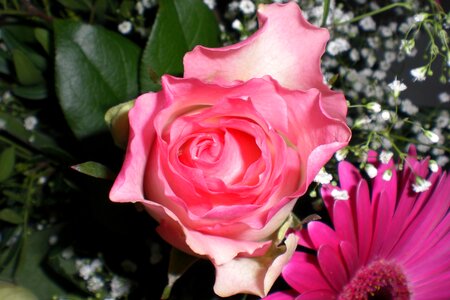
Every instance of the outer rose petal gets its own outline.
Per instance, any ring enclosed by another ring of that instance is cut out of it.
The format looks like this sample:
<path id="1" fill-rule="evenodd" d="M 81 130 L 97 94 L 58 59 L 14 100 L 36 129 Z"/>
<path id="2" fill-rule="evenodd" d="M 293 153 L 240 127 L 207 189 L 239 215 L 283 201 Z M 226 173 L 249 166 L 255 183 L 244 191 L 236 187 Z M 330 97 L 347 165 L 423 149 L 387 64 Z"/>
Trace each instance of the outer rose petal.
<path id="1" fill-rule="evenodd" d="M 264 5 L 259 6 L 258 16 L 260 28 L 256 33 L 244 41 L 226 47 L 213 49 L 199 46 L 184 56 L 184 78 L 194 77 L 211 82 L 222 82 L 244 81 L 269 75 L 279 82 L 282 86 L 292 89 L 304 89 L 317 88 L 324 92 L 330 90 L 322 81 L 322 74 L 320 68 L 320 58 L 324 52 L 326 43 L 329 37 L 328 31 L 314 26 L 305 20 L 297 4 L 293 2 L 282 5 L 280 4 Z"/>
<path id="2" fill-rule="evenodd" d="M 216 279 L 214 287 L 215 293 L 222 297 L 226 297 L 240 293 L 248 293 L 257 295 L 264 297 L 269 291 L 273 284 L 280 274 L 282 269 L 287 263 L 295 251 L 298 238 L 293 232 L 286 237 L 285 245 L 276 247 L 263 256 L 254 258 L 237 258 L 223 265 L 216 266 Z"/>
<path id="3" fill-rule="evenodd" d="M 141 95 L 136 101 L 135 106 L 129 111 L 130 129 L 127 151 L 124 162 L 120 172 L 117 177 L 111 190 L 109 195 L 111 200 L 117 202 L 133 202 L 145 199 L 143 190 L 144 186 L 143 183 L 145 175 L 145 163 L 148 159 L 151 147 L 156 135 L 153 125 L 154 119 L 157 113 L 161 110 L 165 103 L 164 94 L 160 92 L 158 93 L 149 93 Z"/>

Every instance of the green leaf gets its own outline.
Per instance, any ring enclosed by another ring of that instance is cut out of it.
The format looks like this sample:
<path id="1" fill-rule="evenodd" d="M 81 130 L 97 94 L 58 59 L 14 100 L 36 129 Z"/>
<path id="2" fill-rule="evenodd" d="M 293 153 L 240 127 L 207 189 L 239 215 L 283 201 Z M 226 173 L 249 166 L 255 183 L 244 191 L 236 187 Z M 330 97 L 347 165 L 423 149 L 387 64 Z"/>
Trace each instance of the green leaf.
<path id="1" fill-rule="evenodd" d="M 8 65 L 9 56 L 7 52 L 1 49 L 0 50 L 0 73 L 6 74 L 9 75 L 10 73 L 10 71 Z"/>
<path id="2" fill-rule="evenodd" d="M 4 122 L 3 126 L 3 130 L 4 130 L 14 137 L 20 140 L 28 145 L 45 153 L 53 155 L 56 155 L 61 158 L 67 159 L 71 159 L 71 155 L 59 147 L 56 143 L 51 137 L 36 130 L 32 131 L 26 130 L 22 122 L 9 114 L 4 112 L 0 112 L 0 122 Z"/>
<path id="3" fill-rule="evenodd" d="M 6 149 L 0 154 L 0 182 L 1 182 L 9 178 L 13 172 L 15 163 L 15 151 L 14 147 L 10 147 Z"/>
<path id="4" fill-rule="evenodd" d="M 12 49 L 12 55 L 17 77 L 19 82 L 24 85 L 32 85 L 40 83 L 44 81 L 44 79 L 40 71 L 33 63 L 25 52 L 20 49 Z"/>
<path id="5" fill-rule="evenodd" d="M 43 83 L 41 84 L 27 86 L 13 85 L 12 88 L 12 92 L 17 96 L 28 99 L 35 100 L 39 100 L 44 99 L 48 96 L 46 84 Z"/>
<path id="6" fill-rule="evenodd" d="M 172 248 L 170 255 L 169 267 L 168 274 L 168 285 L 164 288 L 163 293 L 161 297 L 162 300 L 169 299 L 172 288 L 174 284 L 199 258 L 190 255 L 175 248 Z"/>
<path id="7" fill-rule="evenodd" d="M 56 226 L 40 231 L 30 231 L 22 244 L 22 248 L 20 254 L 20 259 L 18 265 L 15 264 L 15 259 L 11 260 L 8 265 L 7 268 L 0 273 L 0 280 L 11 280 L 12 271 L 15 269 L 14 282 L 30 290 L 40 299 L 52 299 L 52 295 L 64 295 L 66 292 L 53 277 L 54 274 L 48 272 L 44 264 L 48 252 L 50 247 L 48 240 L 52 235 L 56 235 L 61 231 L 61 226 Z"/>
<path id="8" fill-rule="evenodd" d="M 32 63 L 37 68 L 41 71 L 46 70 L 47 66 L 47 59 L 34 50 L 34 45 L 30 44 L 35 42 L 34 28 L 26 26 L 18 25 L 9 25 L 1 28 L 1 35 L 8 49 L 12 51 L 17 49 L 23 52 Z M 28 44 L 32 45 L 31 48 Z"/>
<path id="9" fill-rule="evenodd" d="M 171 74 L 176 75 L 181 74 L 183 70 L 182 59 L 185 53 L 191 50 L 197 45 L 201 45 L 213 47 L 218 45 L 218 41 L 219 31 L 217 22 L 212 12 L 204 4 L 202 0 L 161 0 L 159 3 L 159 10 L 145 49 L 143 55 L 141 63 L 140 76 L 141 90 L 146 91 L 150 90 L 155 91 L 160 88 L 159 79 L 163 74 Z"/>
<path id="10" fill-rule="evenodd" d="M 8 283 L 4 282 L 0 282 L 0 299 L 9 300 L 38 300 L 38 298 L 29 290 L 23 287 Z"/>
<path id="11" fill-rule="evenodd" d="M 92 1 L 88 1 L 82 0 L 84 1 L 76 0 L 56 0 L 60 3 L 67 8 L 72 10 L 89 11 L 91 6 L 92 6 Z"/>
<path id="12" fill-rule="evenodd" d="M 105 166 L 99 163 L 91 161 L 89 161 L 84 163 L 72 166 L 71 168 L 79 172 L 96 178 L 105 179 L 114 179 L 115 177 L 114 173 Z"/>
<path id="13" fill-rule="evenodd" d="M 23 217 L 21 216 L 15 211 L 9 208 L 5 208 L 5 209 L 0 210 L 0 220 L 14 224 L 18 225 L 23 223 Z"/>
<path id="14" fill-rule="evenodd" d="M 104 119 L 104 114 L 109 108 L 126 100 L 134 98 L 138 92 L 138 63 L 140 55 L 140 49 L 130 41 L 118 34 L 100 27 L 67 20 L 54 21 L 56 56 L 56 89 L 59 100 L 69 126 L 78 138 L 84 138 L 103 131 L 107 129 Z"/>
<path id="15" fill-rule="evenodd" d="M 48 54 L 50 51 L 50 43 L 49 32 L 47 29 L 41 28 L 35 28 L 34 31 L 35 36 L 37 40 L 41 45 Z"/>

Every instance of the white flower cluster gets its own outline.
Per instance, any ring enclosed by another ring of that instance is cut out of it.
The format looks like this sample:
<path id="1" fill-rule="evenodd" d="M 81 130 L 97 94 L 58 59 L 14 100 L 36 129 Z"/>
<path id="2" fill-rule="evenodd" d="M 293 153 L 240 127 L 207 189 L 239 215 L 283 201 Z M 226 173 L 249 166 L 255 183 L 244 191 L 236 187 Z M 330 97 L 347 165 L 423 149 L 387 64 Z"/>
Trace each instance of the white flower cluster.
<path id="1" fill-rule="evenodd" d="M 406 140 L 418 145 L 417 150 L 424 153 L 430 150 L 438 165 L 444 166 L 448 161 L 448 154 L 445 150 L 446 137 L 450 134 L 448 110 L 436 110 L 433 114 L 425 116 L 410 94 L 410 99 L 404 97 L 407 86 L 403 80 L 411 78 L 413 84 L 419 84 L 430 75 L 429 64 L 414 66 L 404 78 L 396 78 L 396 70 L 400 64 L 407 64 L 406 58 L 414 56 L 418 53 L 414 37 L 407 33 L 428 21 L 431 16 L 427 13 L 409 14 L 408 10 L 399 9 L 389 12 L 396 18 L 381 18 L 377 16 L 368 16 L 356 22 L 347 22 L 358 15 L 381 8 L 375 2 L 362 0 L 352 0 L 366 5 L 362 12 L 350 11 L 345 4 L 337 1 L 330 1 L 330 10 L 325 24 L 334 24 L 329 43 L 322 61 L 322 67 L 326 81 L 339 76 L 339 89 L 345 92 L 350 107 L 348 121 L 355 135 L 360 134 L 362 138 L 372 137 L 368 146 L 373 149 L 383 148 L 389 150 L 393 149 L 393 142 Z M 323 1 L 301 1 L 304 14 L 311 23 L 318 25 L 322 24 L 323 10 Z M 450 94 L 443 92 L 438 95 L 440 102 L 444 104 L 450 102 Z M 374 169 L 367 165 L 363 165 L 370 177 L 375 175 Z M 343 159 L 347 154 L 342 151 L 334 155 L 338 161 Z M 388 173 L 385 178 L 390 178 Z M 389 131 L 389 135 L 383 133 Z"/>
<path id="2" fill-rule="evenodd" d="M 75 260 L 75 265 L 79 276 L 86 281 L 86 285 L 88 290 L 93 293 L 97 293 L 104 290 L 109 286 L 108 296 L 103 299 L 108 300 L 122 299 L 130 293 L 131 285 L 129 281 L 116 275 L 112 275 L 105 271 L 103 267 L 103 262 L 99 258 L 91 259 L 81 258 Z M 67 248 L 62 254 L 63 259 L 71 259 L 74 254 L 72 248 Z M 112 278 L 109 281 L 108 278 Z"/>

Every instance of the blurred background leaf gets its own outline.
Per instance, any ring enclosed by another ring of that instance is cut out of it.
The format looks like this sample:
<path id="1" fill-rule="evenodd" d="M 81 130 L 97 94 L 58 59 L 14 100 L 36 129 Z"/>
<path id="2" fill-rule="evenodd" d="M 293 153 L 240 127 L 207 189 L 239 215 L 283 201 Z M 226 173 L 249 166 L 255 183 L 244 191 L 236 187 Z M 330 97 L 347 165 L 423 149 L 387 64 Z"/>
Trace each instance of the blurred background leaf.
<path id="1" fill-rule="evenodd" d="M 79 138 L 84 138 L 107 129 L 104 119 L 105 112 L 112 106 L 137 96 L 138 92 L 138 64 L 140 53 L 139 47 L 127 39 L 102 27 L 84 24 L 79 22 L 59 20 L 54 22 L 56 55 L 55 62 L 56 66 L 56 91 L 63 111 L 67 121 L 74 134 Z"/>
<path id="2" fill-rule="evenodd" d="M 202 0 L 161 0 L 159 3 L 159 8 L 157 16 L 142 57 L 140 73 L 141 91 L 156 91 L 160 89 L 159 80 L 163 74 L 181 75 L 183 71 L 182 59 L 185 53 L 192 49 L 197 45 L 210 46 L 218 46 L 219 42 L 219 30 L 217 21 L 214 16 L 213 12 L 206 7 Z"/>

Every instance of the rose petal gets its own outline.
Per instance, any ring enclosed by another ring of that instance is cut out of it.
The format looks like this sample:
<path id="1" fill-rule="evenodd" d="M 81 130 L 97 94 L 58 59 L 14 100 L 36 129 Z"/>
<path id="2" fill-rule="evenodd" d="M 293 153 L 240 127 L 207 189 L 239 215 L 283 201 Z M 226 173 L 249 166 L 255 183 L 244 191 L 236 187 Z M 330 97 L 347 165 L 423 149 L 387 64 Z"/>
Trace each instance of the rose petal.
<path id="1" fill-rule="evenodd" d="M 130 127 L 130 135 L 125 159 L 122 168 L 115 181 L 110 193 L 110 200 L 117 202 L 129 202 L 143 200 L 144 196 L 143 188 L 144 188 L 145 162 L 148 158 L 152 144 L 153 144 L 156 134 L 153 126 L 153 122 L 156 115 L 162 108 L 165 104 L 164 94 L 160 93 L 147 93 L 139 97 L 136 101 L 134 107 L 129 111 Z"/>
<path id="2" fill-rule="evenodd" d="M 286 238 L 285 245 L 275 247 L 265 255 L 261 257 L 251 258 L 237 258 L 229 262 L 222 265 L 216 265 L 216 279 L 214 287 L 215 293 L 222 297 L 226 297 L 240 293 L 248 293 L 257 295 L 263 297 L 268 293 L 273 284 L 280 274 L 283 267 L 290 259 L 295 250 L 297 242 L 297 237 L 293 234 L 289 234 Z"/>
<path id="3" fill-rule="evenodd" d="M 219 265 L 229 262 L 239 254 L 244 254 L 249 257 L 259 255 L 266 252 L 272 241 L 256 241 L 240 240 L 205 234 L 185 227 L 174 213 L 166 208 L 154 202 L 146 201 L 142 203 L 149 214 L 157 220 L 161 224 L 156 229 L 163 239 L 177 248 L 192 255 L 205 256 L 216 264 Z"/>
<path id="4" fill-rule="evenodd" d="M 221 82 L 246 81 L 253 78 L 260 78 L 268 74 L 283 86 L 292 89 L 308 89 L 314 87 L 323 87 L 328 90 L 323 83 L 320 67 L 320 59 L 325 49 L 325 45 L 329 37 L 328 31 L 314 26 L 305 20 L 297 4 L 293 2 L 287 4 L 261 5 L 258 11 L 258 16 L 260 28 L 254 35 L 242 42 L 225 47 L 214 49 L 198 46 L 193 51 L 186 54 L 184 58 L 184 78 L 194 77 L 209 82 Z"/>

